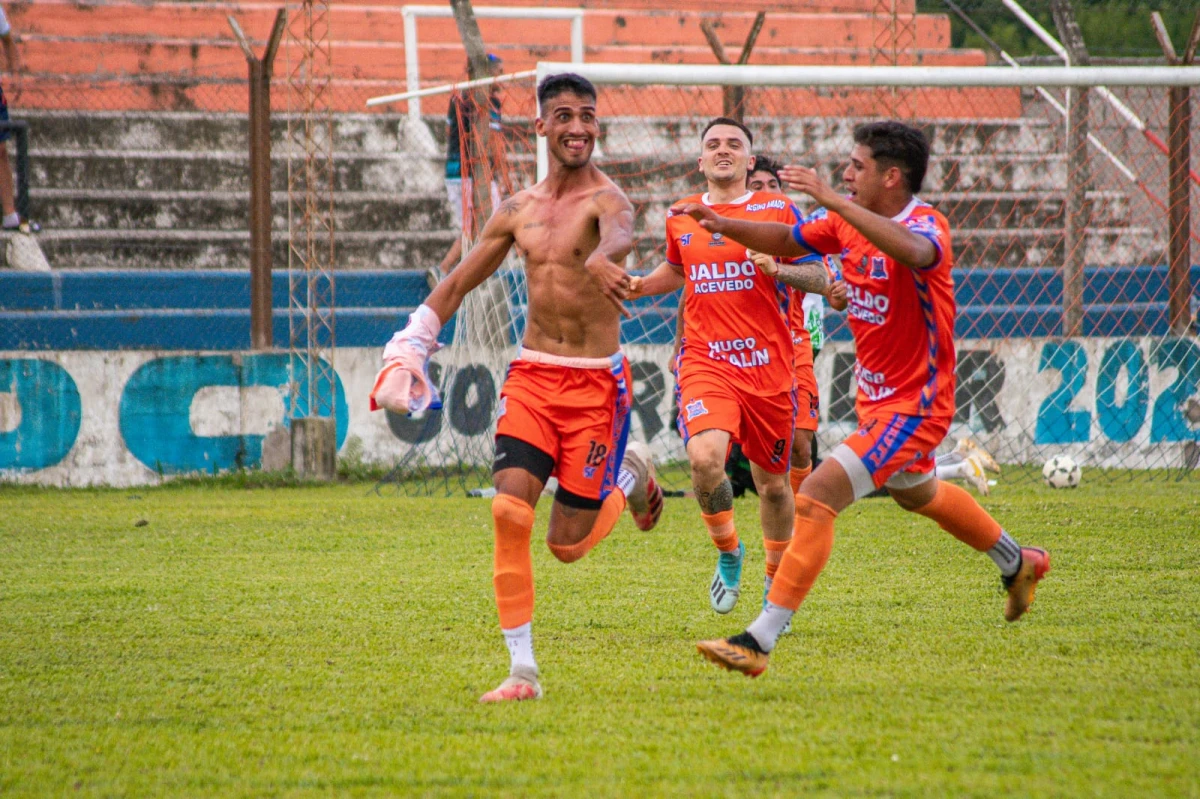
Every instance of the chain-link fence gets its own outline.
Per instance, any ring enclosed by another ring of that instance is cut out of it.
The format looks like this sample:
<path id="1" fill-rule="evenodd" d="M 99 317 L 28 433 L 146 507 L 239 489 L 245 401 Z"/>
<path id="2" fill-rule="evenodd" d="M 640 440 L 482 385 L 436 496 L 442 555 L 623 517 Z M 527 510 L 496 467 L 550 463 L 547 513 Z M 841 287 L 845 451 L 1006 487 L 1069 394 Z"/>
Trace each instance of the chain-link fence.
<path id="1" fill-rule="evenodd" d="M 1086 90 L 965 86 L 905 89 L 844 86 L 749 88 L 745 93 L 745 119 L 755 136 L 755 151 L 783 161 L 814 165 L 837 186 L 858 124 L 882 116 L 903 118 L 924 129 L 932 144 L 931 166 L 920 197 L 946 213 L 952 226 L 958 306 L 958 410 L 947 448 L 961 436 L 973 436 L 1010 469 L 1008 479 L 1035 479 L 1043 460 L 1067 452 L 1092 472 L 1110 476 L 1138 469 L 1174 478 L 1190 474 L 1200 456 L 1200 353 L 1196 340 L 1196 291 L 1181 287 L 1179 269 L 1171 270 L 1168 157 L 1159 144 L 1171 138 L 1167 89 L 1144 86 Z M 665 259 L 664 220 L 670 203 L 704 188 L 695 160 L 704 123 L 722 113 L 723 91 L 716 87 L 616 84 L 599 86 L 603 135 L 595 161 L 626 190 L 636 209 L 636 244 L 630 267 L 648 271 Z M 636 317 L 623 325 L 623 341 L 636 373 L 634 435 L 650 442 L 663 462 L 684 465 L 681 441 L 675 430 L 670 355 L 679 298 L 671 296 L 636 302 Z M 462 338 L 438 358 L 450 383 L 459 370 L 487 371 L 496 386 L 520 336 L 525 296 L 518 264 L 495 278 L 487 300 L 470 305 L 459 316 L 458 327 L 499 333 L 500 346 Z M 815 367 L 822 394 L 821 449 L 833 446 L 854 429 L 854 350 L 843 315 L 830 313 L 826 319 L 827 344 Z M 532 87 L 510 85 L 502 90 L 508 160 L 498 170 L 512 186 L 530 185 L 536 178 Z M 490 428 L 477 437 L 446 429 L 406 453 L 405 467 L 436 482 L 442 462 L 487 464 Z M 686 485 L 686 470 L 669 472 L 667 483 L 678 489 Z M 1192 220 L 1185 235 L 1195 248 L 1200 230 Z M 1192 206 L 1200 200 L 1200 188 L 1188 178 Z M 1200 270 L 1193 266 L 1182 271 L 1194 287 Z M 1068 125 L 1070 112 L 1087 125 Z"/>
<path id="2" fill-rule="evenodd" d="M 759 153 L 816 166 L 837 183 L 855 123 L 884 115 L 909 119 L 928 132 L 934 153 L 922 197 L 946 213 L 953 227 L 959 309 L 959 415 L 952 436 L 974 435 L 1008 466 L 1036 464 L 1054 452 L 1070 452 L 1087 467 L 1185 474 L 1197 463 L 1200 363 L 1195 336 L 1196 292 L 1179 297 L 1179 272 L 1170 270 L 1168 159 L 1157 142 L 1171 141 L 1167 89 L 1142 86 L 1112 90 L 1137 123 L 1094 89 L 1087 93 L 1087 131 L 1070 130 L 1063 114 L 1076 100 L 1061 89 L 957 87 L 928 90 L 844 87 L 748 88 L 744 110 Z M 249 348 L 249 171 L 246 61 L 233 49 L 227 63 L 146 78 L 26 77 L 6 84 L 13 117 L 29 121 L 31 213 L 44 228 L 36 237 L 54 277 L 4 273 L 15 289 L 0 299 L 0 349 L 11 352 L 71 350 L 243 350 Z M 339 348 L 376 350 L 424 294 L 424 271 L 440 262 L 459 236 L 446 190 L 446 95 L 425 98 L 421 122 L 396 112 L 365 113 L 366 98 L 395 87 L 394 80 L 333 82 Z M 454 488 L 485 482 L 497 390 L 522 328 L 524 292 L 520 260 L 515 254 L 492 285 L 473 299 L 458 320 L 459 341 L 437 357 L 447 407 L 442 417 L 419 420 L 372 417 L 351 421 L 348 434 L 366 442 L 365 457 Z M 723 109 L 721 89 L 713 87 L 602 85 L 600 105 L 603 134 L 596 160 L 635 202 L 637 238 L 631 268 L 651 269 L 664 257 L 663 220 L 670 203 L 703 187 L 695 163 L 701 127 Z M 683 461 L 674 426 L 669 355 L 678 298 L 640 301 L 622 332 L 635 372 L 634 435 L 651 442 L 664 463 Z M 276 344 L 286 346 L 288 60 L 282 52 L 276 64 L 272 137 Z M 532 81 L 500 88 L 502 158 L 490 160 L 501 197 L 537 179 Z M 817 373 L 822 392 L 821 447 L 828 448 L 848 432 L 853 412 L 852 346 L 842 317 L 831 313 Z M 479 226 L 492 201 L 468 202 L 468 233 Z M 1195 209 L 1185 230 L 1193 265 L 1200 248 Z M 467 152 L 463 172 L 469 179 L 481 161 Z M 673 471 L 672 487 L 685 487 L 685 473 Z M 1194 209 L 1200 192 L 1190 179 L 1187 188 Z"/>

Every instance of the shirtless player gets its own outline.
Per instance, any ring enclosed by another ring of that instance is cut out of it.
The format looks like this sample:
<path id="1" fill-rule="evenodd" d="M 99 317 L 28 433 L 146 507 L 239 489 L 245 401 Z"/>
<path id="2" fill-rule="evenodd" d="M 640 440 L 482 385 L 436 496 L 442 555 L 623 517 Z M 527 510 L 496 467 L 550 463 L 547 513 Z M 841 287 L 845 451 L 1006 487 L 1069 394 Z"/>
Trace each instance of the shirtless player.
<path id="1" fill-rule="evenodd" d="M 653 528 L 662 509 L 661 491 L 654 482 L 647 450 L 626 452 L 632 381 L 628 364 L 619 347 L 619 325 L 631 280 L 622 265 L 632 246 L 633 208 L 621 190 L 589 161 L 599 132 L 595 88 L 583 77 L 567 73 L 548 76 L 538 87 L 540 114 L 534 128 L 548 143 L 550 171 L 546 179 L 506 200 L 484 226 L 478 241 L 461 263 L 438 285 L 392 341 L 427 357 L 442 325 L 457 311 L 465 295 L 497 270 L 514 243 L 525 252 L 529 302 L 525 336 L 519 357 L 511 364 L 499 400 L 494 467 L 495 496 L 492 506 L 495 533 L 494 586 L 501 628 L 511 656 L 510 676 L 496 689 L 483 695 L 483 703 L 541 698 L 531 634 L 534 594 L 530 544 L 536 502 L 552 473 L 559 481 L 550 516 L 547 546 L 561 562 L 575 562 L 609 534 L 627 503 L 640 529 Z"/>

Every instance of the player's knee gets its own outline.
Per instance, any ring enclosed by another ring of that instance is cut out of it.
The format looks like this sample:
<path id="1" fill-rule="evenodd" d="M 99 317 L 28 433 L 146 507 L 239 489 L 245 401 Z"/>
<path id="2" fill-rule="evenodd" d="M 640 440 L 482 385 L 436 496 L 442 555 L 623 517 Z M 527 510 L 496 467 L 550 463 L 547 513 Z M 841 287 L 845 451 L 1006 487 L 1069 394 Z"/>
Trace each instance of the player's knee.
<path id="1" fill-rule="evenodd" d="M 894 501 L 905 511 L 917 512 L 929 505 L 933 499 L 936 492 L 936 481 L 928 481 L 912 488 L 900 489 L 889 488 L 888 492 Z"/>
<path id="2" fill-rule="evenodd" d="M 800 442 L 795 442 L 793 446 L 790 463 L 793 468 L 804 469 L 810 467 L 812 462 L 811 455 L 811 445 L 805 441 L 802 445 Z"/>
<path id="3" fill-rule="evenodd" d="M 587 547 L 583 545 L 590 533 L 598 511 L 602 504 L 602 500 L 581 496 L 560 485 L 555 494 L 555 503 L 551 513 L 551 519 L 546 541 L 548 549 L 562 563 L 572 563 L 582 558 L 587 553 Z"/>
<path id="4" fill-rule="evenodd" d="M 585 553 L 584 549 L 579 546 L 579 542 L 573 543 L 556 542 L 549 537 L 547 539 L 547 547 L 557 560 L 563 563 L 572 563 L 582 558 Z"/>
<path id="5" fill-rule="evenodd" d="M 726 478 L 724 458 L 722 454 L 709 449 L 702 449 L 688 454 L 694 483 L 698 486 L 710 487 Z"/>
<path id="6" fill-rule="evenodd" d="M 782 504 L 787 502 L 792 499 L 792 495 L 789 483 L 781 475 L 781 479 L 775 480 L 765 481 L 758 488 L 761 501 L 773 504 Z"/>
<path id="7" fill-rule="evenodd" d="M 496 531 L 525 531 L 525 543 L 527 547 L 529 533 L 532 529 L 534 518 L 534 511 L 531 505 L 519 497 L 503 493 L 494 497 L 491 505 L 491 509 Z M 498 536 L 498 545 L 510 536 Z"/>

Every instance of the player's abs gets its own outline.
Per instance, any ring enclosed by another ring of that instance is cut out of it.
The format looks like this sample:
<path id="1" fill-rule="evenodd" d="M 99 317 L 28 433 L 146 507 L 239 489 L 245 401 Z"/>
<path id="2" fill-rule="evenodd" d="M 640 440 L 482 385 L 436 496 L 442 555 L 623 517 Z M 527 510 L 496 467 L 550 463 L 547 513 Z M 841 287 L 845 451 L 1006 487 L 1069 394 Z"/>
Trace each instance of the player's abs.
<path id="1" fill-rule="evenodd" d="M 530 349 L 568 357 L 606 357 L 619 349 L 620 314 L 616 307 L 603 296 L 586 275 L 582 266 L 543 263 L 527 265 L 527 279 L 529 302 L 523 343 Z"/>

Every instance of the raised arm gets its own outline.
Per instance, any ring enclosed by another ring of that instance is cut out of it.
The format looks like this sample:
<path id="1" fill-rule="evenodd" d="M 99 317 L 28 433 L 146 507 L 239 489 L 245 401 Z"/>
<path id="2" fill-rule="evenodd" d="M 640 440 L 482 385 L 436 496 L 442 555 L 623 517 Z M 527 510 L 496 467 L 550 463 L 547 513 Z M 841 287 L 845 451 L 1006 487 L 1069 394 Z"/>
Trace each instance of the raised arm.
<path id="1" fill-rule="evenodd" d="M 597 191 L 592 197 L 596 207 L 600 238 L 599 242 L 584 264 L 586 273 L 599 290 L 625 316 L 631 316 L 630 311 L 622 304 L 628 297 L 631 280 L 623 265 L 632 248 L 633 210 L 631 203 L 619 189 L 613 187 Z"/>
<path id="2" fill-rule="evenodd" d="M 452 270 L 437 286 L 426 299 L 424 304 L 436 313 L 441 324 L 449 320 L 460 307 L 465 295 L 494 273 L 502 263 L 514 241 L 513 222 L 523 202 L 523 195 L 519 194 L 504 201 L 484 226 L 479 238 L 457 267 Z"/>
<path id="3" fill-rule="evenodd" d="M 939 257 L 938 249 L 927 239 L 909 230 L 898 222 L 870 211 L 832 189 L 814 170 L 802 166 L 790 165 L 780 170 L 780 178 L 794 190 L 806 193 L 827 209 L 835 212 L 883 252 L 899 263 L 910 268 L 921 269 L 933 265 Z"/>
<path id="4" fill-rule="evenodd" d="M 792 235 L 792 227 L 786 224 L 775 222 L 755 222 L 721 216 L 702 204 L 698 203 L 688 203 L 672 208 L 672 212 L 689 214 L 694 218 L 707 230 L 720 233 L 754 251 L 780 257 L 796 257 L 810 255 L 814 252 L 796 242 Z"/>

